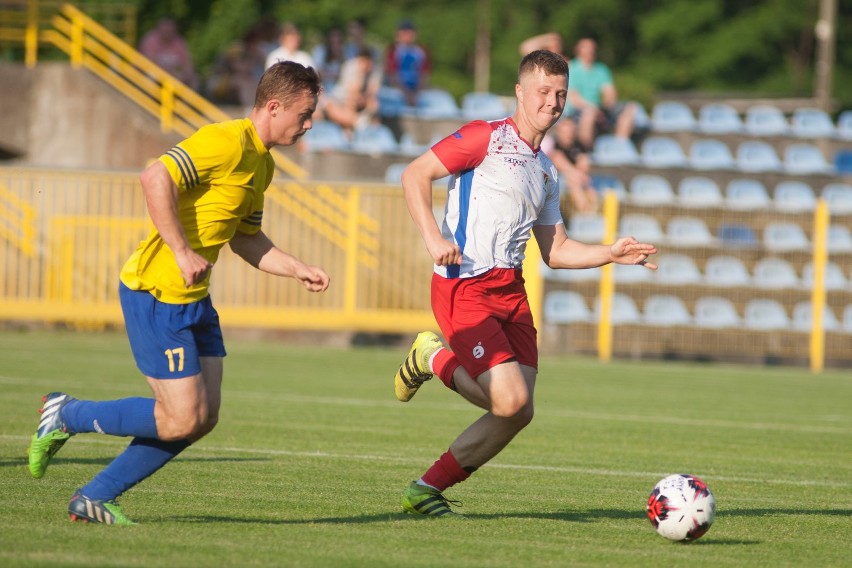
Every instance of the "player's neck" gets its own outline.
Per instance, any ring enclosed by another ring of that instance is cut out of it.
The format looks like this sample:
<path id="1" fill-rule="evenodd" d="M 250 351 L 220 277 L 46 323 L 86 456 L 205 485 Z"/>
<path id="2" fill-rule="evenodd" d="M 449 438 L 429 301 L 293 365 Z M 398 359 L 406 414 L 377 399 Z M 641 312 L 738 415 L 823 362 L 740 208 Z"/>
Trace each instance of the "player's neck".
<path id="1" fill-rule="evenodd" d="M 537 128 L 520 112 L 516 112 L 512 119 L 518 131 L 519 136 L 530 145 L 533 150 L 538 150 L 546 132 L 541 131 Z"/>

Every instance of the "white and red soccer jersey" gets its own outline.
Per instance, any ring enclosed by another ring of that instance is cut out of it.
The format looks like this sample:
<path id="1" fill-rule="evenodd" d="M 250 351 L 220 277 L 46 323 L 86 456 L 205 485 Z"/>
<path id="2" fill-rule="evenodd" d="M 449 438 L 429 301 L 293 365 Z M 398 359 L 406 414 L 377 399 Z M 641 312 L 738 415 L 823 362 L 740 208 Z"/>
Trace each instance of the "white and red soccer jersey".
<path id="1" fill-rule="evenodd" d="M 481 274 L 493 268 L 520 268 L 531 229 L 534 225 L 554 225 L 562 222 L 556 169 L 544 152 L 532 149 L 527 141 L 523 140 L 511 118 L 496 121 L 474 121 L 463 126 L 457 131 L 434 145 L 431 149 L 451 174 L 448 198 L 442 230 L 444 238 L 459 245 L 463 257 L 461 265 L 435 266 L 435 273 L 448 278 L 467 278 Z"/>

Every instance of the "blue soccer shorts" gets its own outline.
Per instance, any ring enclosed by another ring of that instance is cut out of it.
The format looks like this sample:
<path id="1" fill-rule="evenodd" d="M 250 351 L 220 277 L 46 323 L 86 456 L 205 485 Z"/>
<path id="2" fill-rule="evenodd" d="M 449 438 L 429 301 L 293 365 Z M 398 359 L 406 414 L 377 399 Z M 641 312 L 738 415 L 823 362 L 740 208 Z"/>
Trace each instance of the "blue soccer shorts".
<path id="1" fill-rule="evenodd" d="M 119 295 L 130 345 L 138 368 L 145 376 L 157 379 L 175 379 L 198 375 L 201 371 L 200 357 L 224 357 L 226 353 L 218 315 L 209 296 L 201 300 L 187 304 L 170 304 L 159 301 L 148 291 L 132 290 L 120 282 Z"/>

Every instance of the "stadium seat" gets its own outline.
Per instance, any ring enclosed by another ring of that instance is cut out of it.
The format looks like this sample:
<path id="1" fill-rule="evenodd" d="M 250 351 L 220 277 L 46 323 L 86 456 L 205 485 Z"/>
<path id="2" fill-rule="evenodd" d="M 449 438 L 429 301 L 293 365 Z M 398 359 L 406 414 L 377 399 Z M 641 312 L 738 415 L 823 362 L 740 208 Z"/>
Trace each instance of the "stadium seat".
<path id="1" fill-rule="evenodd" d="M 633 265 L 629 265 L 615 264 L 613 269 L 615 282 L 618 284 L 635 284 L 652 282 L 654 278 L 654 272 L 646 268 Z"/>
<path id="2" fill-rule="evenodd" d="M 776 107 L 768 105 L 755 105 L 747 109 L 745 116 L 745 122 L 744 126 L 747 133 L 754 136 L 764 136 L 783 135 L 789 133 L 789 126 L 785 117 L 781 110 Z"/>
<path id="3" fill-rule="evenodd" d="M 669 219 L 667 224 L 666 237 L 668 243 L 672 246 L 692 247 L 709 246 L 714 245 L 715 241 L 706 224 L 702 219 L 696 217 L 682 216 L 676 216 Z"/>
<path id="4" fill-rule="evenodd" d="M 600 281 L 601 271 L 600 267 L 585 269 L 553 269 L 549 267 L 542 261 L 540 264 L 540 271 L 543 279 L 547 281 L 558 282 L 573 282 L 571 283 L 590 281 Z"/>
<path id="5" fill-rule="evenodd" d="M 405 96 L 402 90 L 398 88 L 389 86 L 383 86 L 378 89 L 377 97 L 379 105 L 378 110 L 379 116 L 391 118 L 400 116 L 406 110 L 407 104 Z"/>
<path id="6" fill-rule="evenodd" d="M 838 117 L 836 129 L 836 137 L 842 140 L 852 140 L 852 110 L 845 110 Z"/>
<path id="7" fill-rule="evenodd" d="M 727 145 L 718 140 L 712 139 L 695 140 L 690 147 L 689 163 L 692 168 L 700 170 L 709 170 L 734 169 L 736 165 L 733 157 Z"/>
<path id="8" fill-rule="evenodd" d="M 717 183 L 708 177 L 696 176 L 689 176 L 682 179 L 678 185 L 677 191 L 680 204 L 686 207 L 696 208 L 711 207 L 718 207 L 724 205 L 724 199 Z"/>
<path id="9" fill-rule="evenodd" d="M 813 211 L 816 205 L 816 198 L 813 190 L 811 186 L 804 182 L 791 180 L 785 180 L 778 183 L 775 187 L 773 200 L 776 208 L 781 211 L 788 212 L 796 212 Z"/>
<path id="10" fill-rule="evenodd" d="M 457 119 L 461 117 L 461 112 L 453 96 L 447 90 L 436 88 L 421 89 L 417 94 L 417 103 L 415 111 L 417 116 L 424 119 Z"/>
<path id="11" fill-rule="evenodd" d="M 665 136 L 651 136 L 643 141 L 641 145 L 641 164 L 650 168 L 661 168 L 684 167 L 688 165 L 687 159 L 679 143 L 673 138 Z"/>
<path id="12" fill-rule="evenodd" d="M 637 165 L 640 161 L 640 156 L 632 141 L 612 135 L 605 134 L 597 137 L 594 142 L 594 146 L 592 156 L 593 163 L 597 165 L 608 166 Z"/>
<path id="13" fill-rule="evenodd" d="M 753 299 L 747 302 L 744 309 L 744 323 L 747 328 L 757 330 L 787 330 L 790 326 L 790 321 L 783 305 L 776 300 L 759 298 L 760 299 Z"/>
<path id="14" fill-rule="evenodd" d="M 692 258 L 686 255 L 678 254 L 667 254 L 657 261 L 658 269 L 655 274 L 657 282 L 663 285 L 675 285 L 696 284 L 702 281 L 702 277 L 700 272 Z"/>
<path id="15" fill-rule="evenodd" d="M 698 121 L 698 129 L 702 132 L 709 134 L 731 134 L 743 132 L 743 123 L 739 115 L 732 105 L 722 103 L 708 103 L 703 105 L 699 110 Z"/>
<path id="16" fill-rule="evenodd" d="M 302 138 L 308 151 L 312 152 L 334 150 L 345 150 L 349 148 L 349 142 L 346 137 L 343 130 L 338 124 L 328 121 L 319 121 L 314 123 Z"/>
<path id="17" fill-rule="evenodd" d="M 821 196 L 825 199 L 831 214 L 835 215 L 852 213 L 852 185 L 841 182 L 833 182 L 824 186 L 821 192 Z"/>
<path id="18" fill-rule="evenodd" d="M 732 222 L 733 223 L 724 223 L 720 224 L 717 230 L 717 236 L 722 246 L 741 249 L 756 248 L 758 245 L 758 240 L 755 231 L 750 226 L 745 224 Z"/>
<path id="19" fill-rule="evenodd" d="M 545 322 L 553 324 L 565 324 L 579 322 L 588 322 L 592 321 L 592 314 L 581 294 L 575 291 L 565 291 L 558 290 L 549 292 L 545 295 L 543 307 L 543 313 Z"/>
<path id="20" fill-rule="evenodd" d="M 831 118 L 826 111 L 816 108 L 798 108 L 793 111 L 790 121 L 790 125 L 791 131 L 794 136 L 808 138 L 829 138 L 834 136 L 835 132 L 835 128 Z"/>
<path id="21" fill-rule="evenodd" d="M 774 252 L 806 250 L 810 248 L 810 243 L 808 237 L 800 226 L 794 222 L 778 221 L 771 221 L 765 226 L 763 234 L 763 242 L 765 247 L 769 250 Z"/>
<path id="22" fill-rule="evenodd" d="M 506 108 L 501 97 L 495 93 L 485 92 L 472 92 L 464 95 L 462 99 L 461 111 L 463 119 L 467 121 L 474 120 L 498 120 L 506 117 L 510 114 Z"/>
<path id="23" fill-rule="evenodd" d="M 846 305 L 843 311 L 842 316 L 842 330 L 848 333 L 852 334 L 852 303 Z"/>
<path id="24" fill-rule="evenodd" d="M 730 181 L 726 188 L 726 202 L 729 208 L 739 210 L 767 209 L 771 204 L 771 199 L 763 183 L 754 179 L 737 178 Z"/>
<path id="25" fill-rule="evenodd" d="M 591 174 L 591 183 L 597 192 L 602 195 L 608 191 L 613 191 L 621 199 L 627 196 L 626 188 L 621 180 L 614 176 L 595 174 Z"/>
<path id="26" fill-rule="evenodd" d="M 711 286 L 726 287 L 750 286 L 751 282 L 751 278 L 743 262 L 737 257 L 726 255 L 717 255 L 707 259 L 704 268 L 704 277 L 705 283 Z"/>
<path id="27" fill-rule="evenodd" d="M 682 299 L 677 296 L 666 294 L 657 294 L 649 296 L 645 301 L 642 320 L 645 324 L 657 326 L 669 326 L 688 325 L 693 321 Z"/>
<path id="28" fill-rule="evenodd" d="M 626 214 L 621 219 L 618 234 L 624 236 L 632 236 L 640 241 L 655 244 L 661 243 L 664 239 L 664 235 L 656 218 L 652 216 L 643 214 Z"/>
<path id="29" fill-rule="evenodd" d="M 828 261 L 825 268 L 824 283 L 825 290 L 834 291 L 847 290 L 848 282 L 840 266 L 836 262 Z M 814 266 L 812 262 L 809 262 L 804 265 L 802 275 L 802 284 L 805 288 L 812 289 L 814 282 Z"/>
<path id="30" fill-rule="evenodd" d="M 736 164 L 738 169 L 745 172 L 776 172 L 782 170 L 782 163 L 773 147 L 769 144 L 765 142 L 757 140 L 748 140 L 739 144 L 736 153 Z"/>
<path id="31" fill-rule="evenodd" d="M 830 253 L 847 253 L 852 252 L 852 234 L 850 234 L 850 230 L 848 226 L 837 224 L 831 224 L 828 229 L 827 248 Z"/>
<path id="32" fill-rule="evenodd" d="M 572 214 L 568 220 L 568 233 L 569 237 L 575 240 L 586 243 L 594 244 L 601 243 L 605 235 L 605 222 L 602 215 L 594 214 Z"/>
<path id="33" fill-rule="evenodd" d="M 801 143 L 788 145 L 784 151 L 784 161 L 783 166 L 785 171 L 790 174 L 797 175 L 820 174 L 832 174 L 834 170 L 833 166 L 827 161 L 818 147 L 809 143 Z"/>
<path id="34" fill-rule="evenodd" d="M 852 175 L 852 150 L 846 149 L 841 149 L 836 152 L 834 159 L 834 169 L 838 175 L 845 176 Z"/>
<path id="35" fill-rule="evenodd" d="M 790 263 L 783 259 L 775 257 L 766 257 L 756 261 L 753 271 L 753 283 L 756 287 L 770 289 L 799 288 L 801 283 L 794 268 Z"/>
<path id="36" fill-rule="evenodd" d="M 635 106 L 634 121 L 634 132 L 646 132 L 651 129 L 651 120 L 644 106 L 637 101 L 629 101 Z"/>
<path id="37" fill-rule="evenodd" d="M 658 132 L 667 132 L 690 131 L 694 130 L 696 126 L 696 121 L 690 108 L 684 103 L 677 101 L 661 101 L 654 105 L 651 116 L 651 126 L 653 131 Z"/>
<path id="38" fill-rule="evenodd" d="M 742 325 L 742 320 L 738 314 L 734 305 L 729 299 L 717 296 L 701 296 L 696 301 L 694 311 L 694 320 L 697 327 L 711 329 L 738 328 Z"/>
<path id="39" fill-rule="evenodd" d="M 649 206 L 673 204 L 675 200 L 675 196 L 670 184 L 666 179 L 661 176 L 654 174 L 640 174 L 633 177 L 630 183 L 630 197 L 632 202 L 638 205 Z"/>
<path id="40" fill-rule="evenodd" d="M 399 145 L 393 133 L 389 127 L 382 124 L 372 124 L 354 131 L 351 143 L 351 151 L 358 153 L 367 154 L 375 156 L 386 154 L 395 154 L 399 152 Z"/>
<path id="41" fill-rule="evenodd" d="M 797 331 L 808 332 L 812 332 L 812 314 L 813 310 L 811 301 L 806 300 L 795 303 L 792 310 L 792 328 Z M 822 320 L 822 327 L 824 331 L 833 332 L 841 330 L 841 325 L 834 313 L 829 306 L 824 305 Z"/>
<path id="42" fill-rule="evenodd" d="M 611 313 L 610 324 L 615 325 L 632 324 L 639 323 L 641 319 L 639 311 L 634 300 L 625 294 L 616 292 L 612 298 Z M 599 320 L 600 314 L 600 298 L 596 297 L 594 305 L 594 315 L 595 321 Z"/>
<path id="43" fill-rule="evenodd" d="M 399 163 L 394 163 L 389 165 L 385 171 L 384 180 L 387 183 L 397 185 L 401 185 L 401 178 L 403 172 L 408 165 L 407 161 Z"/>

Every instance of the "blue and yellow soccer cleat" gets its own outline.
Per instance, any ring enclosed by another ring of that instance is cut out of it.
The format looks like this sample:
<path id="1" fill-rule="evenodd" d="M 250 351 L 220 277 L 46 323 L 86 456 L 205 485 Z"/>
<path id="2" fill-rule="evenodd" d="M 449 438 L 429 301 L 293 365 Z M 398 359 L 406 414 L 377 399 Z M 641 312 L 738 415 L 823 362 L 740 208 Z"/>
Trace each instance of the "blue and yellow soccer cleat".
<path id="1" fill-rule="evenodd" d="M 37 431 L 32 438 L 30 447 L 28 448 L 30 473 L 35 478 L 41 478 L 44 474 L 51 459 L 72 435 L 67 432 L 67 428 L 61 416 L 61 409 L 67 404 L 76 399 L 64 393 L 52 392 L 42 397 L 43 406 L 40 410 L 41 416 Z"/>
<path id="2" fill-rule="evenodd" d="M 444 345 L 436 334 L 427 331 L 418 334 L 405 360 L 395 375 L 394 385 L 396 398 L 403 402 L 409 401 L 425 381 L 431 379 L 433 375 L 429 367 L 429 360 L 434 353 Z"/>
<path id="3" fill-rule="evenodd" d="M 439 517 L 447 515 L 455 517 L 463 517 L 450 508 L 450 504 L 457 506 L 462 506 L 459 501 L 447 500 L 440 491 L 434 488 L 419 484 L 413 480 L 403 493 L 402 505 L 405 512 L 431 517 Z"/>
<path id="4" fill-rule="evenodd" d="M 114 501 L 100 501 L 91 499 L 78 492 L 71 498 L 68 509 L 70 518 L 73 521 L 100 523 L 110 525 L 121 525 L 125 526 L 136 525 L 137 523 L 132 521 L 123 514 L 119 505 Z"/>

